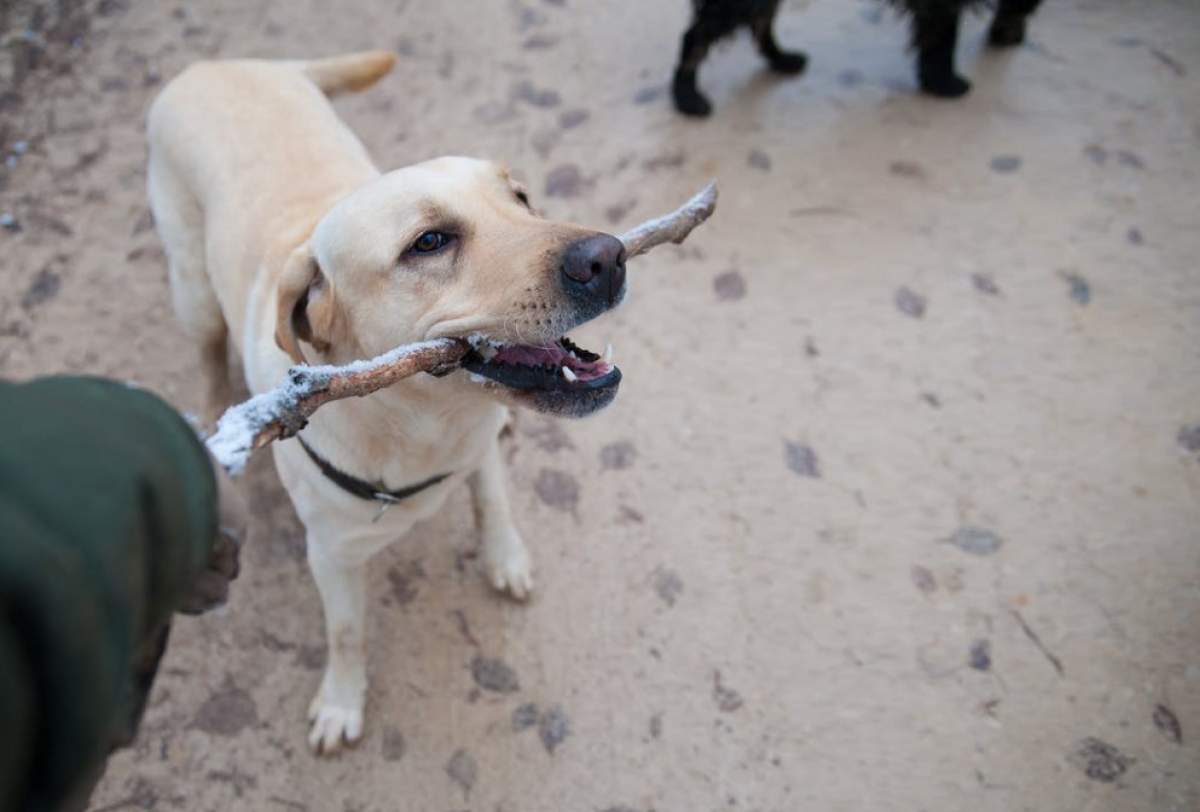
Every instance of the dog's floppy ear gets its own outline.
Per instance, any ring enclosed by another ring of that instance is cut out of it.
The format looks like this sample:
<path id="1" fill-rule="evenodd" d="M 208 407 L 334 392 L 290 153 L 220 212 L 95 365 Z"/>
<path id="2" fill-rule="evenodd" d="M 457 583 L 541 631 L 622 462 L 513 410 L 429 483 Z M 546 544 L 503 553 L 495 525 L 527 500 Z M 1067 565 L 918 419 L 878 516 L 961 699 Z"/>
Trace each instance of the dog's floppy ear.
<path id="1" fill-rule="evenodd" d="M 293 251 L 286 262 L 277 287 L 277 309 L 275 338 L 277 345 L 298 363 L 307 363 L 300 346 L 300 341 L 307 342 L 320 352 L 326 352 L 331 344 L 336 312 L 332 285 L 306 243 Z"/>

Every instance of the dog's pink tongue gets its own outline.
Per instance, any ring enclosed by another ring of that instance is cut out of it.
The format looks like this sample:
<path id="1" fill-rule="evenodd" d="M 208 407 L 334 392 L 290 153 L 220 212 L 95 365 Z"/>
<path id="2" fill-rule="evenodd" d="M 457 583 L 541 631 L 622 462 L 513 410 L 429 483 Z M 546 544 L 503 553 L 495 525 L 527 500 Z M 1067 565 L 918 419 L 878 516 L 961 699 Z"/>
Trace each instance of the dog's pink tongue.
<path id="1" fill-rule="evenodd" d="M 560 347 L 537 347 L 525 345 L 510 345 L 499 350 L 493 360 L 506 363 L 533 366 L 550 365 L 557 366 L 561 365 L 566 354 Z"/>
<path id="2" fill-rule="evenodd" d="M 503 363 L 538 367 L 547 365 L 557 368 L 567 366 L 574 372 L 579 380 L 591 380 L 602 377 L 611 371 L 611 366 L 603 361 L 584 361 L 570 354 L 559 346 L 543 347 L 524 345 L 508 345 L 499 350 L 492 360 Z"/>
<path id="3" fill-rule="evenodd" d="M 588 381 L 603 377 L 611 371 L 612 367 L 602 361 L 589 362 L 575 361 L 570 364 L 572 369 L 576 374 L 579 380 Z"/>

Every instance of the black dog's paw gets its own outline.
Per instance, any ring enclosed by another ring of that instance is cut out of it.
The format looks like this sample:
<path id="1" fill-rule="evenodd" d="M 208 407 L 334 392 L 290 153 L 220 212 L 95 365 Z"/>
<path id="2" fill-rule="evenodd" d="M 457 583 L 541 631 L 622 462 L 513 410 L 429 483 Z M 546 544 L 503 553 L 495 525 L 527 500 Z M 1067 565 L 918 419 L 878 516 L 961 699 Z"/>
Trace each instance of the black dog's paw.
<path id="1" fill-rule="evenodd" d="M 928 74 L 922 74 L 919 78 L 920 86 L 923 92 L 936 97 L 948 99 L 960 98 L 969 92 L 971 85 L 967 80 L 951 72 L 952 73 Z"/>
<path id="2" fill-rule="evenodd" d="M 1012 47 L 1020 45 L 1024 42 L 1026 31 L 1026 18 L 1019 16 L 998 17 L 994 20 L 989 33 L 988 42 L 992 47 Z"/>
<path id="3" fill-rule="evenodd" d="M 711 103 L 699 92 L 683 93 L 677 92 L 674 97 L 676 108 L 685 115 L 702 118 L 710 116 L 712 111 Z"/>
<path id="4" fill-rule="evenodd" d="M 673 97 L 676 108 L 685 115 L 696 117 L 708 117 L 712 111 L 712 107 L 710 103 L 698 89 L 693 81 L 688 81 L 677 77 L 673 84 Z"/>
<path id="5" fill-rule="evenodd" d="M 767 56 L 769 66 L 774 72 L 786 75 L 797 75 L 803 73 L 807 66 L 808 58 L 804 52 L 796 51 L 779 51 Z"/>

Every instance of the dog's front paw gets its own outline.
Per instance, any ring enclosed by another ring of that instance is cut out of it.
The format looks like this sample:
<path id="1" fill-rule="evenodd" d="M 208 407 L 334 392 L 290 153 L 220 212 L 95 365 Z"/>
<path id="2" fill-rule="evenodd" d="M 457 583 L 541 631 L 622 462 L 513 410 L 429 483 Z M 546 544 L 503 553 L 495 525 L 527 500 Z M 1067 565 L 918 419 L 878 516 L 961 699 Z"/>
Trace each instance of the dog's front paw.
<path id="1" fill-rule="evenodd" d="M 533 591 L 533 581 L 531 557 L 524 543 L 514 529 L 506 532 L 496 533 L 493 537 L 484 539 L 484 565 L 488 581 L 496 590 L 506 593 L 519 600 L 526 600 Z"/>
<path id="2" fill-rule="evenodd" d="M 785 75 L 797 75 L 803 73 L 807 66 L 808 59 L 805 53 L 797 51 L 777 51 L 767 57 L 769 66 L 774 72 Z"/>
<path id="3" fill-rule="evenodd" d="M 311 750 L 317 755 L 334 755 L 346 744 L 353 744 L 361 738 L 363 725 L 363 692 L 348 691 L 347 696 L 337 697 L 338 691 L 326 688 L 330 681 L 326 678 L 310 705 L 308 715 L 311 724 L 308 742 Z"/>
<path id="4" fill-rule="evenodd" d="M 672 93 L 676 108 L 683 114 L 695 117 L 708 117 L 712 111 L 712 106 L 702 93 L 697 88 L 694 78 L 690 79 L 684 76 L 677 76 L 673 82 Z"/>
<path id="5" fill-rule="evenodd" d="M 969 92 L 971 85 L 967 80 L 951 72 L 942 74 L 922 74 L 919 78 L 921 88 L 926 94 L 941 98 L 952 99 L 961 97 Z"/>

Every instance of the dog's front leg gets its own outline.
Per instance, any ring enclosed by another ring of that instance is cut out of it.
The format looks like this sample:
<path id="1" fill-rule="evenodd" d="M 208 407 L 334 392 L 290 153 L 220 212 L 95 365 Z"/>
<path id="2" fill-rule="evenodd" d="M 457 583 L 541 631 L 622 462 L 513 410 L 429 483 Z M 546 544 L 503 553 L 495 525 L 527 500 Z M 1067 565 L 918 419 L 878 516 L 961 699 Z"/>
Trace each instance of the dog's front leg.
<path id="1" fill-rule="evenodd" d="M 947 10 L 938 8 L 932 13 L 926 12 L 915 14 L 913 21 L 915 43 L 918 49 L 917 65 L 918 79 L 921 89 L 928 94 L 943 98 L 959 98 L 970 90 L 970 83 L 956 73 L 954 61 L 961 13 L 956 9 Z"/>
<path id="2" fill-rule="evenodd" d="M 989 34 L 989 43 L 996 47 L 1010 47 L 1022 44 L 1025 38 L 1027 17 L 1035 11 L 1041 0 L 1000 0 Z"/>
<path id="3" fill-rule="evenodd" d="M 774 35 L 773 26 L 779 3 L 774 3 L 751 20 L 751 29 L 759 46 L 760 52 L 767 61 L 772 70 L 784 75 L 795 75 L 803 72 L 807 64 L 807 56 L 801 51 L 788 51 L 781 48 Z"/>
<path id="4" fill-rule="evenodd" d="M 682 37 L 680 59 L 674 75 L 672 89 L 675 105 L 680 112 L 690 116 L 705 117 L 711 114 L 712 109 L 711 104 L 699 89 L 697 82 L 697 71 L 707 55 L 711 45 L 719 36 L 719 30 L 700 16 Z"/>
<path id="5" fill-rule="evenodd" d="M 347 550 L 346 542 L 335 545 L 320 542 L 310 534 L 308 541 L 308 560 L 323 603 L 328 651 L 328 661 L 320 687 L 309 708 L 310 731 L 309 744 L 316 754 L 332 754 L 339 750 L 343 742 L 353 743 L 361 736 L 366 688 L 365 647 L 366 564 L 370 555 L 358 550 Z"/>
<path id="6" fill-rule="evenodd" d="M 507 592 L 517 599 L 526 599 L 533 589 L 532 566 L 530 555 L 519 533 L 513 523 L 504 481 L 504 473 L 498 439 L 493 439 L 479 469 L 472 475 L 470 482 L 478 527 L 481 533 L 484 564 L 488 580 L 498 590 Z"/>

